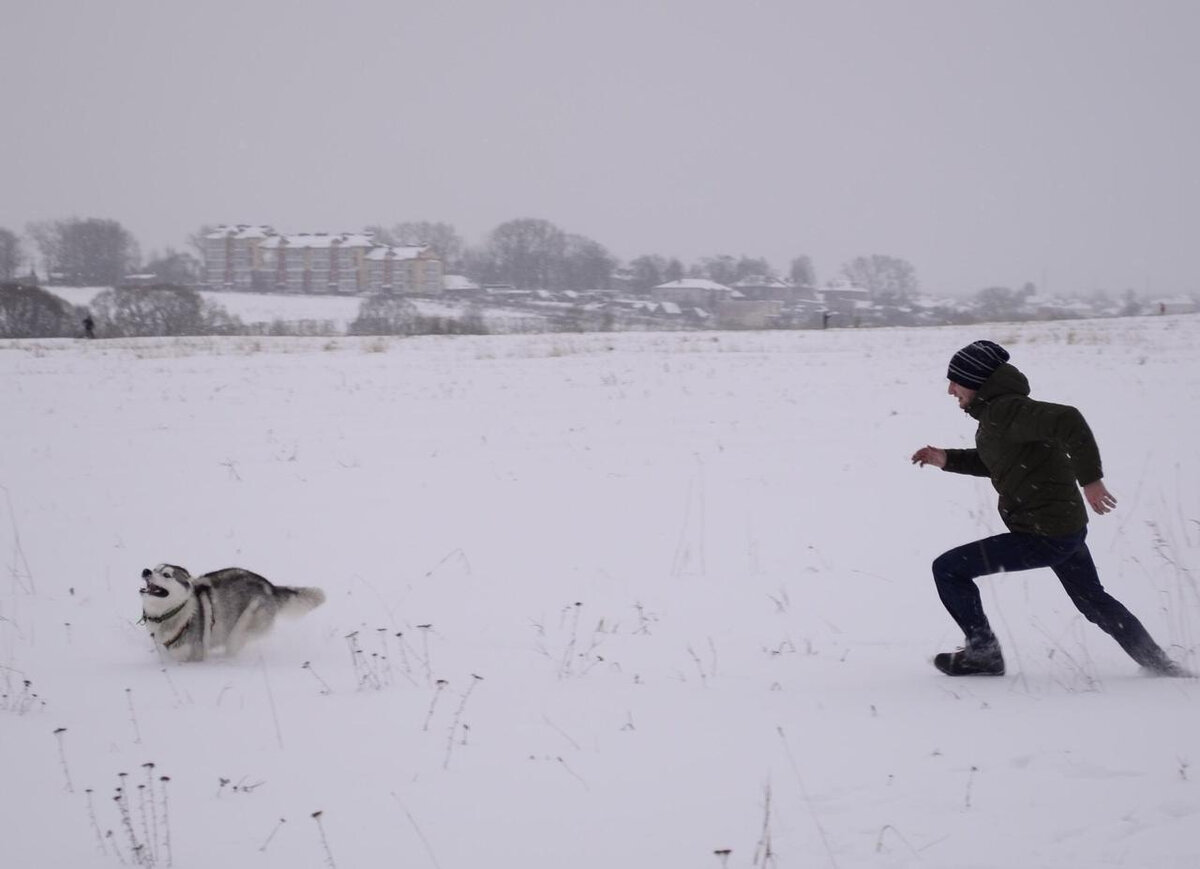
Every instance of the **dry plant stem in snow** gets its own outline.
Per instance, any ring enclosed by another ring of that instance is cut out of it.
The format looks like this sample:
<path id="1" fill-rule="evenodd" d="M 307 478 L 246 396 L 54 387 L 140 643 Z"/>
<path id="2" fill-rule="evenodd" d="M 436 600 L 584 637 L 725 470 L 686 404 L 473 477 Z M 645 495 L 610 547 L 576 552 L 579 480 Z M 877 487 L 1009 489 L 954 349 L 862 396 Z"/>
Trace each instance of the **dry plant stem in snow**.
<path id="1" fill-rule="evenodd" d="M 336 866 L 321 819 L 323 811 L 319 810 L 311 814 L 318 828 L 326 860 L 326 865 L 332 869 L 336 869 Z"/>
<path id="2" fill-rule="evenodd" d="M 381 651 L 378 654 L 378 659 L 381 663 L 382 667 L 382 679 L 385 684 L 392 685 L 392 674 L 387 634 L 388 632 L 386 628 L 376 628 L 376 634 L 379 639 Z"/>
<path id="3" fill-rule="evenodd" d="M 133 702 L 132 691 L 130 688 L 126 688 L 125 691 L 127 698 L 127 704 L 129 709 L 131 722 L 133 727 L 135 744 L 141 744 L 142 741 L 138 722 Z"/>
<path id="4" fill-rule="evenodd" d="M 0 668 L 5 670 L 5 680 L 8 691 L 0 696 L 0 710 L 11 711 L 18 715 L 23 715 L 30 711 L 38 701 L 38 695 L 31 690 L 32 681 L 28 679 L 23 679 L 21 692 L 15 695 L 11 693 L 11 672 L 6 668 Z"/>
<path id="5" fill-rule="evenodd" d="M 875 853 L 882 853 L 884 848 L 884 842 L 885 834 L 889 832 L 901 841 L 915 857 L 919 858 L 919 854 L 899 831 L 892 824 L 886 824 L 881 829 L 878 835 L 875 847 Z"/>
<path id="6" fill-rule="evenodd" d="M 759 840 L 756 847 L 753 865 L 769 869 L 777 865 L 776 859 L 772 847 L 771 820 L 771 788 L 768 783 L 764 788 L 764 812 L 762 828 Z"/>
<path id="7" fill-rule="evenodd" d="M 559 677 L 561 678 L 571 673 L 573 657 L 577 643 L 578 629 L 583 604 L 577 601 L 573 606 L 573 616 L 569 640 L 563 654 L 559 671 Z"/>
<path id="8" fill-rule="evenodd" d="M 181 695 L 172 679 L 168 668 L 165 667 L 160 669 L 164 676 L 173 695 L 178 703 L 182 704 L 192 702 L 191 696 L 186 694 Z"/>
<path id="9" fill-rule="evenodd" d="M 113 799 L 117 807 L 122 829 L 124 830 L 129 842 L 130 850 L 135 865 L 142 865 L 146 860 L 144 844 L 139 841 L 133 824 L 132 815 L 128 802 L 127 785 L 127 773 L 118 773 L 119 783 Z"/>
<path id="10" fill-rule="evenodd" d="M 171 843 L 169 815 L 168 788 L 170 780 L 169 776 L 162 776 L 158 779 L 161 785 L 162 801 L 162 823 L 163 841 L 166 858 L 166 865 L 170 868 L 173 864 L 173 857 Z"/>
<path id="11" fill-rule="evenodd" d="M 278 745 L 281 749 L 285 746 L 282 737 L 281 728 L 273 693 L 269 676 L 263 657 L 260 654 L 259 659 L 260 666 L 262 670 L 267 691 L 267 696 L 271 713 Z"/>
<path id="12" fill-rule="evenodd" d="M 422 634 L 423 662 L 427 685 L 432 686 L 434 681 L 432 675 L 431 661 L 429 647 L 429 632 L 432 627 L 432 624 L 417 625 Z"/>
<path id="13" fill-rule="evenodd" d="M 777 727 L 777 732 L 783 744 L 791 768 L 796 779 L 797 783 L 810 815 L 819 833 L 831 866 L 837 867 L 837 863 L 825 829 L 816 812 L 785 733 L 783 727 Z"/>
<path id="14" fill-rule="evenodd" d="M 424 846 L 435 869 L 440 869 L 440 864 L 426 836 L 407 807 L 400 799 L 396 793 L 392 792 L 391 794 L 401 808 L 407 818 Z"/>
<path id="15" fill-rule="evenodd" d="M 469 699 L 477 684 L 482 681 L 482 677 L 472 674 L 472 680 L 468 688 L 464 693 L 461 701 L 456 711 L 449 731 L 443 768 L 448 770 L 455 742 L 455 736 L 460 726 L 464 727 L 464 745 L 465 739 L 466 725 L 461 725 L 461 719 Z"/>
<path id="16" fill-rule="evenodd" d="M 310 662 L 306 661 L 302 664 L 302 668 L 310 672 L 317 680 L 321 686 L 320 694 L 327 695 L 332 694 L 332 690 L 326 681 L 316 673 L 315 669 L 313 669 Z"/>
<path id="17" fill-rule="evenodd" d="M 707 673 L 699 656 L 690 644 L 687 647 L 687 652 L 692 659 L 695 665 L 701 681 L 701 685 L 707 687 L 708 677 L 711 676 L 716 677 L 717 665 L 717 653 L 715 645 L 710 636 L 708 643 L 711 654 L 711 664 Z"/>
<path id="18" fill-rule="evenodd" d="M 137 786 L 138 798 L 138 812 L 141 824 L 142 841 L 146 849 L 146 860 L 151 864 L 156 863 L 156 840 L 151 835 L 151 824 L 147 807 L 146 785 L 140 784 Z"/>
<path id="19" fill-rule="evenodd" d="M 399 651 L 401 664 L 405 678 L 414 686 L 418 683 L 413 679 L 411 664 L 407 652 L 408 644 L 402 631 L 394 634 L 399 641 Z"/>
<path id="20" fill-rule="evenodd" d="M 968 811 L 972 806 L 972 788 L 975 775 L 978 771 L 978 767 L 972 765 L 969 770 L 964 801 L 964 806 Z"/>
<path id="21" fill-rule="evenodd" d="M 54 730 L 54 734 L 58 744 L 59 757 L 62 770 L 64 774 L 66 791 L 74 793 L 73 786 L 69 769 L 65 754 L 63 734 L 67 731 L 65 727 L 61 727 Z"/>
<path id="22" fill-rule="evenodd" d="M 157 859 L 159 838 L 158 821 L 158 812 L 155 804 L 154 785 L 154 779 L 153 774 L 155 766 L 154 762 L 148 762 L 142 765 L 146 773 L 145 795 L 149 802 L 149 828 L 145 833 L 152 844 L 152 848 Z M 144 821 L 147 814 L 144 810 L 143 817 Z"/>
<path id="23" fill-rule="evenodd" d="M 446 680 L 440 679 L 436 681 L 435 692 L 423 724 L 422 730 L 427 732 L 429 728 L 430 722 L 433 716 L 441 694 L 448 684 Z"/>
<path id="24" fill-rule="evenodd" d="M 98 821 L 95 812 L 94 803 L 92 798 L 93 790 L 90 788 L 85 789 L 89 819 L 90 824 L 97 839 L 98 846 L 101 854 L 107 855 L 107 850 L 104 843 L 104 836 L 100 829 Z"/>
<path id="25" fill-rule="evenodd" d="M 27 594 L 34 594 L 36 590 L 36 585 L 21 542 L 19 530 L 16 521 L 16 513 L 13 507 L 11 496 L 7 487 L 0 485 L 0 489 L 4 494 L 8 510 L 13 541 L 13 565 L 11 569 L 11 574 L 14 584 Z M 21 568 L 23 568 L 23 577 L 29 581 L 27 587 L 22 581 L 22 573 Z"/>
<path id="26" fill-rule="evenodd" d="M 259 851 L 265 853 L 271 842 L 281 828 L 286 822 L 286 818 L 280 818 L 262 845 L 260 846 Z"/>
<path id="27" fill-rule="evenodd" d="M 345 636 L 351 655 L 356 685 L 360 691 L 365 682 L 364 669 L 360 662 L 361 652 L 357 642 L 357 630 Z"/>

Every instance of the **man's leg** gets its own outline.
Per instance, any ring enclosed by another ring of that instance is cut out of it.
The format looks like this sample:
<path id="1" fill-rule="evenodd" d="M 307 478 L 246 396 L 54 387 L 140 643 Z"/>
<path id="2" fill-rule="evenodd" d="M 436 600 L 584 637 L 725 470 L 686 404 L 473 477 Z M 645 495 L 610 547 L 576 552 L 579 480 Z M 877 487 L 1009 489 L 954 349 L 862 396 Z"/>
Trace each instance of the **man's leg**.
<path id="1" fill-rule="evenodd" d="M 1095 566 L 1086 543 L 1081 542 L 1078 548 L 1063 561 L 1052 568 L 1075 606 L 1088 619 L 1114 638 L 1137 663 L 1153 671 L 1167 673 L 1176 668 L 1138 619 L 1122 604 L 1105 591 L 1099 580 Z"/>
<path id="2" fill-rule="evenodd" d="M 951 616 L 962 630 L 969 647 L 995 644 L 996 640 L 984 613 L 975 579 L 987 575 L 1049 566 L 1061 558 L 1063 553 L 1055 547 L 1046 545 L 1048 538 L 1022 533 L 1007 533 L 976 541 L 945 552 L 933 562 L 933 573 L 940 599 Z"/>

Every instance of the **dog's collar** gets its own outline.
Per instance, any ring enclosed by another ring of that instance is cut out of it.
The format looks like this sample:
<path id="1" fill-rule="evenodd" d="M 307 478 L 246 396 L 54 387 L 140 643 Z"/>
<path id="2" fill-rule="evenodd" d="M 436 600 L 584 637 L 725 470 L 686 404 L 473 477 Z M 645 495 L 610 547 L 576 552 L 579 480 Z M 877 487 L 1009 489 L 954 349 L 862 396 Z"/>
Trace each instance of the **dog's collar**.
<path id="1" fill-rule="evenodd" d="M 185 601 L 173 609 L 162 615 L 157 617 L 151 616 L 143 612 L 143 622 L 160 623 L 169 619 L 183 610 L 189 601 L 185 599 Z"/>
<path id="2" fill-rule="evenodd" d="M 190 618 L 181 628 L 174 637 L 162 643 L 163 647 L 170 649 L 177 643 L 180 641 L 192 623 L 192 619 Z"/>

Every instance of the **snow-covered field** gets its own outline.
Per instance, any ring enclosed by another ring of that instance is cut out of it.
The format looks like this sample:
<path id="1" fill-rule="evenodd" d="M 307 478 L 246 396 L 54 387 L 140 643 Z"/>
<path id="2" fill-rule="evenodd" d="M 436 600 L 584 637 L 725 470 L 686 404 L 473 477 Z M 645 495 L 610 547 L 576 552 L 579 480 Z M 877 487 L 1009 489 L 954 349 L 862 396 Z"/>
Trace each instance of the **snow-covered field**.
<path id="1" fill-rule="evenodd" d="M 915 447 L 968 445 L 974 428 L 945 393 L 945 363 L 954 350 L 980 336 L 1004 342 L 1040 397 L 1080 405 L 1097 435 L 1119 511 L 1093 521 L 1091 540 L 1105 583 L 1180 660 L 1200 664 L 1200 316 L 988 327 L 773 333 L 390 339 L 228 339 L 0 342 L 0 388 L 0 854 L 4 867 L 164 866 L 191 867 L 596 867 L 1193 867 L 1200 864 L 1200 682 L 1146 678 L 1109 638 L 1079 617 L 1048 570 L 985 580 L 984 601 L 1007 649 L 1008 677 L 952 681 L 933 670 L 928 658 L 960 641 L 935 596 L 928 563 L 945 548 L 1000 529 L 987 482 L 910 466 Z M 324 587 L 329 602 L 231 660 L 172 666 L 159 660 L 139 620 L 140 571 L 165 560 L 199 572 L 239 564 L 281 583 Z"/>

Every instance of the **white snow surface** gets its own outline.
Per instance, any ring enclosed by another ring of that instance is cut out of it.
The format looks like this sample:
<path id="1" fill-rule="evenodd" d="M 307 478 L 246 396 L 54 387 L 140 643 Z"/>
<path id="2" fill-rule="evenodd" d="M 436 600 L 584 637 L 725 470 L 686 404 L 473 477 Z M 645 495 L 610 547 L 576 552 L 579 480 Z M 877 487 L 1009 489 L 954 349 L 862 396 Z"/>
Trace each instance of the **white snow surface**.
<path id="1" fill-rule="evenodd" d="M 928 565 L 943 549 L 1001 530 L 988 481 L 910 465 L 916 447 L 969 445 L 975 426 L 945 393 L 945 363 L 958 347 L 985 336 L 1005 344 L 1040 398 L 1079 405 L 1096 433 L 1119 510 L 1092 520 L 1090 541 L 1105 583 L 1179 660 L 1198 666 L 1200 539 L 1200 316 L 960 328 L 396 339 L 191 339 L 0 342 L 0 771 L 0 852 L 7 867 L 104 867 L 134 864 L 186 867 L 712 867 L 1193 867 L 1200 864 L 1200 682 L 1145 677 L 1108 636 L 1079 617 L 1049 570 L 983 579 L 984 599 L 1009 659 L 1005 678 L 950 680 L 928 660 L 962 641 L 936 597 Z M 281 584 L 321 586 L 329 601 L 230 659 L 183 665 L 161 661 L 139 621 L 141 572 L 164 561 L 201 573 L 237 564 Z"/>

